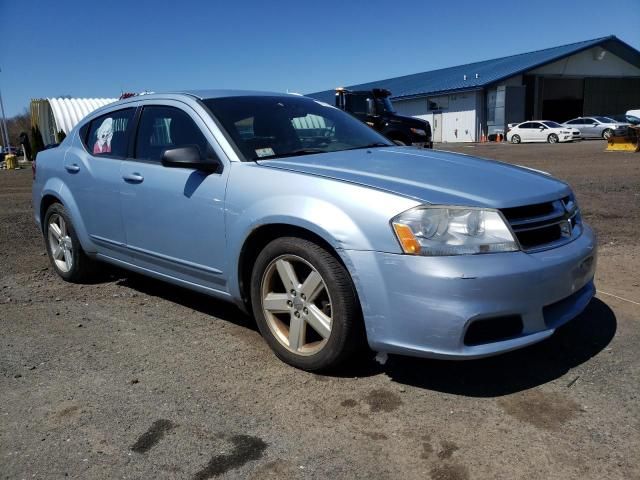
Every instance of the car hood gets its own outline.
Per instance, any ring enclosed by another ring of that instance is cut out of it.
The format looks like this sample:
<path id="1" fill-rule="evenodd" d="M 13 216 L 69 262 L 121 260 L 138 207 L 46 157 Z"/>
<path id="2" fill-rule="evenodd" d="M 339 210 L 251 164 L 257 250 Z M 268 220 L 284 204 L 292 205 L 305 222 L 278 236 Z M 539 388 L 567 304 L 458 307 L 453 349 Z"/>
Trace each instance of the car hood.
<path id="1" fill-rule="evenodd" d="M 361 149 L 268 160 L 256 161 L 263 166 L 331 178 L 391 192 L 427 203 L 502 208 L 540 203 L 560 198 L 570 193 L 568 185 L 542 172 L 463 154 L 406 147 L 386 147 L 382 148 Z"/>
<path id="2" fill-rule="evenodd" d="M 428 122 L 424 120 L 413 117 L 405 116 L 399 114 L 395 113 L 389 114 L 389 120 L 393 122 L 398 122 L 403 124 L 409 127 L 424 128 Z"/>

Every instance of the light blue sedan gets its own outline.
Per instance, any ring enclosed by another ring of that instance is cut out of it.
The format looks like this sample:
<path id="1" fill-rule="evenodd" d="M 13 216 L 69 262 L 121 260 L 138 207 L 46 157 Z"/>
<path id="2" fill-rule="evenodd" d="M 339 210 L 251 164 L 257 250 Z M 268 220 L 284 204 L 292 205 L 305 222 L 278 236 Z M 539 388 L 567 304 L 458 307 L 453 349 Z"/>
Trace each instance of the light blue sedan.
<path id="1" fill-rule="evenodd" d="M 131 97 L 93 112 L 70 133 L 59 147 L 38 153 L 33 186 L 34 216 L 43 233 L 53 268 L 66 281 L 83 282 L 95 271 L 98 262 L 106 262 L 232 302 L 255 316 L 260 332 L 278 357 L 296 367 L 314 371 L 336 367 L 365 344 L 377 352 L 454 359 L 476 358 L 513 350 L 545 339 L 584 309 L 595 293 L 596 244 L 593 232 L 583 221 L 569 185 L 537 171 L 465 155 L 396 146 L 363 123 L 330 105 L 300 95 L 233 91 L 196 91 Z"/>

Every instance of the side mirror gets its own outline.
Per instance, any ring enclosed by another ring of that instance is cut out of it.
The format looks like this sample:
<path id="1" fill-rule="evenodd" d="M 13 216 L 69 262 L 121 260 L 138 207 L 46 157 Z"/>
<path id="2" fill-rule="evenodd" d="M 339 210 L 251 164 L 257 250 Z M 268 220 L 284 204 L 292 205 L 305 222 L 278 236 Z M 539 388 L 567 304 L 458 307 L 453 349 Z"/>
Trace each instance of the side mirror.
<path id="1" fill-rule="evenodd" d="M 371 98 L 366 98 L 367 115 L 371 116 L 375 116 L 377 115 L 376 110 L 375 100 Z"/>
<path id="2" fill-rule="evenodd" d="M 170 149 L 165 150 L 161 159 L 162 165 L 166 167 L 181 168 L 190 168 L 208 172 L 217 172 L 221 165 L 220 160 L 210 151 L 208 158 L 203 158 L 197 146 L 193 145 L 187 145 L 187 146 Z"/>

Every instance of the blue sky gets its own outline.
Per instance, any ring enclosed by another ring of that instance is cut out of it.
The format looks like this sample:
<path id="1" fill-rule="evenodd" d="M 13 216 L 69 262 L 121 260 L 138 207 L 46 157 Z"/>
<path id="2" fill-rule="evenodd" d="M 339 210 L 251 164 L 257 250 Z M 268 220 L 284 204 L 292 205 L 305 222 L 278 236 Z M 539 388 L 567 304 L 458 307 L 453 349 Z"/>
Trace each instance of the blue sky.
<path id="1" fill-rule="evenodd" d="M 220 2 L 216 1 L 70 1 L 0 0 L 0 18 L 3 26 L 0 44 L 0 87 L 8 117 L 24 110 L 32 98 L 68 95 L 76 97 L 117 97 L 121 91 L 161 91 L 192 88 L 231 88 L 309 92 L 445 67 L 565 44 L 613 34 L 640 50 L 640 0 L 617 0 L 611 12 L 602 0 L 546 0 L 502 2 L 503 8 L 489 8 L 490 2 L 459 0 L 452 2 L 408 1 L 251 1 Z"/>

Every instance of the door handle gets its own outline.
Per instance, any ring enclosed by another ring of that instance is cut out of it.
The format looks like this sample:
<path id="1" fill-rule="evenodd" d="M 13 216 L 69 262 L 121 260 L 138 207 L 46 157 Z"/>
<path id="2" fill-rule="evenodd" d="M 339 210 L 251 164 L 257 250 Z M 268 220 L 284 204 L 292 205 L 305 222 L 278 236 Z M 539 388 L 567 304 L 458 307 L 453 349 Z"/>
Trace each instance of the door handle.
<path id="1" fill-rule="evenodd" d="M 68 164 L 63 167 L 69 172 L 72 173 L 76 173 L 80 171 L 80 167 L 76 164 L 75 163 L 73 164 Z"/>
<path id="2" fill-rule="evenodd" d="M 144 179 L 144 177 L 138 173 L 130 173 L 132 174 L 127 174 L 123 175 L 123 179 L 127 182 L 132 183 L 142 183 Z"/>

